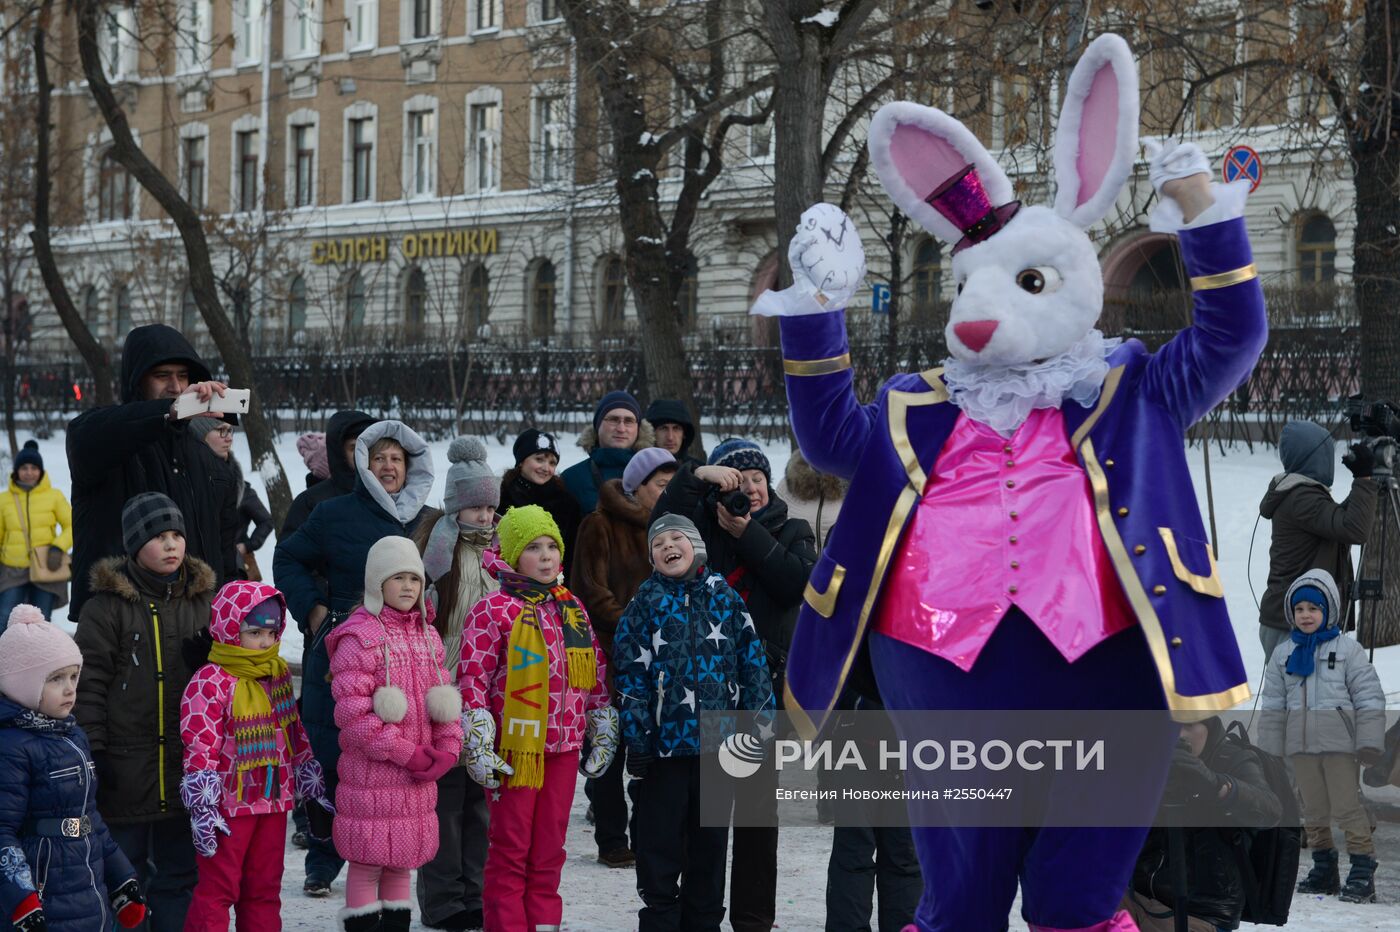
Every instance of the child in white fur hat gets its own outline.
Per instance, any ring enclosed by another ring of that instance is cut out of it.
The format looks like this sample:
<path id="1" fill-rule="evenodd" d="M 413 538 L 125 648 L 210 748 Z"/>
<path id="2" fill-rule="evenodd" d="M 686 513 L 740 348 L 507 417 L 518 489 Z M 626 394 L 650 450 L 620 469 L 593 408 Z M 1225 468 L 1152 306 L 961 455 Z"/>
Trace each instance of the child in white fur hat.
<path id="1" fill-rule="evenodd" d="M 367 556 L 363 604 L 327 636 L 336 724 L 341 728 L 334 840 L 337 851 L 350 862 L 341 921 L 344 931 L 408 932 L 411 923 L 410 872 L 428 862 L 437 852 L 436 781 L 456 764 L 462 749 L 461 697 L 445 670 L 443 642 L 433 626 L 434 610 L 423 600 L 425 570 L 414 543 L 406 537 L 389 536 L 377 541 Z"/>
<path id="2" fill-rule="evenodd" d="M 21 603 L 10 613 L 7 630 L 0 637 L 0 926 L 22 931 L 75 932 L 111 928 L 114 920 L 123 928 L 135 928 L 147 913 L 132 866 L 111 838 L 96 806 L 95 771 L 86 735 L 71 716 L 83 657 L 72 637 L 46 621 L 38 607 Z"/>

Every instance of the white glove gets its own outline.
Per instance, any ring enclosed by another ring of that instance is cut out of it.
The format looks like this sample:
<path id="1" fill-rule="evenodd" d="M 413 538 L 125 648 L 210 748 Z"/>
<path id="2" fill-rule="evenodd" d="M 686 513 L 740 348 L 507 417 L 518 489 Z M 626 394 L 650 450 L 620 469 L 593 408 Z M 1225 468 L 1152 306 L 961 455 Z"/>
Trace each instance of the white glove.
<path id="1" fill-rule="evenodd" d="M 589 778 L 600 777 L 609 767 L 616 753 L 619 731 L 619 717 L 616 709 L 610 705 L 603 708 L 591 711 L 587 714 L 586 737 L 591 743 L 591 750 L 587 759 L 580 764 L 580 773 Z"/>
<path id="2" fill-rule="evenodd" d="M 1166 182 L 1184 178 L 1197 174 L 1211 175 L 1211 166 L 1202 150 L 1194 143 L 1183 143 L 1173 139 L 1162 143 L 1146 138 L 1142 144 L 1148 158 L 1149 180 L 1160 197 L 1164 196 L 1161 189 Z"/>
<path id="3" fill-rule="evenodd" d="M 494 751 L 496 732 L 494 721 L 489 710 L 482 708 L 464 709 L 461 722 L 464 734 L 465 762 L 468 774 L 472 780 L 487 789 L 497 789 L 501 784 L 501 775 L 513 775 L 513 768 Z"/>
<path id="4" fill-rule="evenodd" d="M 766 291 L 754 304 L 751 313 L 762 316 L 796 316 L 844 309 L 863 285 L 866 272 L 865 257 L 859 234 L 850 218 L 836 206 L 823 203 L 808 208 L 802 215 L 787 251 L 794 282 L 791 287 L 780 292 Z"/>

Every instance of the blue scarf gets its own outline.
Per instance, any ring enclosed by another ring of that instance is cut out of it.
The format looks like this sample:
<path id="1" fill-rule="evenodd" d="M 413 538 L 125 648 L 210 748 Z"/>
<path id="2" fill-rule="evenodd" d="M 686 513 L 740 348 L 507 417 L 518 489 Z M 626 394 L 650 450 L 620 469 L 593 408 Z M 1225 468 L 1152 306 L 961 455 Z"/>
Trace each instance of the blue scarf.
<path id="1" fill-rule="evenodd" d="M 1317 646 L 1334 639 L 1340 635 L 1340 629 L 1335 627 L 1325 627 L 1306 635 L 1295 627 L 1291 633 L 1291 639 L 1296 646 L 1287 661 L 1286 672 L 1304 678 L 1313 674 Z"/>

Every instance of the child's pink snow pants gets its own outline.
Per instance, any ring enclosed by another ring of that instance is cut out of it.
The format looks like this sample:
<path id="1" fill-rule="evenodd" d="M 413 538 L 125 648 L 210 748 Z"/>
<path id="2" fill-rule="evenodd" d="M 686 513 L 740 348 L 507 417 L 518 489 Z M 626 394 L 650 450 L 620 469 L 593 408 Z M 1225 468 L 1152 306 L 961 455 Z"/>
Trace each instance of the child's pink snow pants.
<path id="1" fill-rule="evenodd" d="M 226 817 L 232 833 L 227 836 L 217 832 L 217 850 L 212 858 L 198 857 L 198 877 L 183 932 L 226 932 L 229 928 L 229 908 L 235 908 L 237 932 L 278 932 L 282 928 L 280 913 L 280 891 L 284 864 L 287 812 Z"/>
<path id="2" fill-rule="evenodd" d="M 537 789 L 506 787 L 486 791 L 489 810 L 489 847 L 484 872 L 484 918 L 486 932 L 532 932 L 540 925 L 559 925 L 562 917 L 562 900 L 558 892 L 561 873 L 566 858 L 565 845 L 569 813 L 576 786 L 579 751 L 545 755 L 543 788 Z"/>

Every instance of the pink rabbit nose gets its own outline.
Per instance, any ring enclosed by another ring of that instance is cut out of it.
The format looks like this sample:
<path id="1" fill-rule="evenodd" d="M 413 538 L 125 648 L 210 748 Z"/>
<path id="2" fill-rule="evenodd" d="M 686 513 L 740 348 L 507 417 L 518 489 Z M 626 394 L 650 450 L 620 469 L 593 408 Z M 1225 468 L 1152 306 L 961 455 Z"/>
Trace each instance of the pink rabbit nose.
<path id="1" fill-rule="evenodd" d="M 954 325 L 954 333 L 962 343 L 974 352 L 980 352 L 989 342 L 998 326 L 998 322 L 994 320 L 984 320 L 982 321 L 962 322 Z"/>

